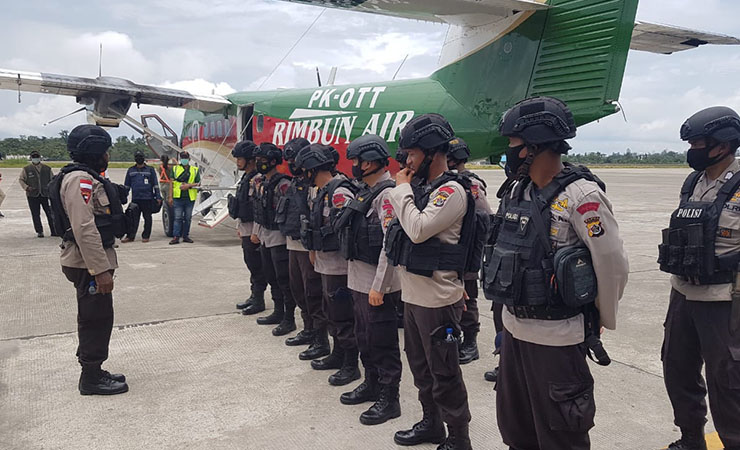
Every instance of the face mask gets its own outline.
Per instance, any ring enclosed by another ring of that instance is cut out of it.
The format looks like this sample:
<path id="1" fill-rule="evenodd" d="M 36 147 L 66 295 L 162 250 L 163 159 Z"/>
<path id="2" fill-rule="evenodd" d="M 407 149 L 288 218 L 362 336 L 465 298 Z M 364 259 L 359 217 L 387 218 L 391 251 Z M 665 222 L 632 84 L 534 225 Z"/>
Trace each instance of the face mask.
<path id="1" fill-rule="evenodd" d="M 305 174 L 306 178 L 312 186 L 315 186 L 316 177 L 317 173 L 315 172 L 310 171 L 306 171 Z"/>
<path id="2" fill-rule="evenodd" d="M 180 159 L 180 164 L 183 166 L 187 166 L 189 163 L 189 159 L 185 159 L 187 158 L 184 159 Z"/>
<path id="3" fill-rule="evenodd" d="M 506 151 L 506 162 L 505 171 L 508 176 L 512 176 L 517 174 L 518 170 L 524 162 L 526 158 L 520 158 L 519 153 L 527 146 L 524 144 L 518 146 L 512 147 L 508 147 Z"/>
<path id="4" fill-rule="evenodd" d="M 135 157 L 135 162 L 138 164 L 143 164 L 145 162 L 145 158 L 142 156 L 139 156 Z"/>
<path id="5" fill-rule="evenodd" d="M 31 158 L 31 162 L 34 164 L 40 164 L 41 160 L 40 158 Z"/>
<path id="6" fill-rule="evenodd" d="M 301 176 L 303 173 L 303 169 L 297 168 L 294 162 L 290 162 L 288 166 L 290 171 L 293 176 Z"/>
<path id="7" fill-rule="evenodd" d="M 687 162 L 691 168 L 697 171 L 702 171 L 715 164 L 725 157 L 725 154 L 720 154 L 714 157 L 709 157 L 709 152 L 715 148 L 718 144 L 701 148 L 689 149 L 687 153 Z"/>
<path id="8" fill-rule="evenodd" d="M 362 180 L 364 173 L 363 175 L 363 171 L 360 165 L 353 165 L 351 169 L 352 169 L 352 173 L 353 177 L 357 180 Z"/>
<path id="9" fill-rule="evenodd" d="M 267 174 L 272 168 L 268 163 L 264 162 L 258 162 L 257 165 L 257 169 L 260 174 Z"/>

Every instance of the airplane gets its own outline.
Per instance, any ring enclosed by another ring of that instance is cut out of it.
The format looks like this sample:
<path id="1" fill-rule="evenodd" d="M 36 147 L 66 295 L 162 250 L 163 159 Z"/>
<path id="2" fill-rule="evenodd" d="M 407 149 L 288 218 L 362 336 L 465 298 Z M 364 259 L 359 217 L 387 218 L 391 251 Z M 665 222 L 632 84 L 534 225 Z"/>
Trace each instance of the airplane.
<path id="1" fill-rule="evenodd" d="M 136 84 L 130 81 L 112 77 L 84 78 L 44 73 L 32 73 L 0 69 L 0 89 L 74 96 L 85 108 L 90 122 L 109 127 L 125 123 L 144 135 L 156 154 L 173 156 L 181 148 L 188 151 L 205 176 L 216 184 L 205 188 L 193 213 L 204 215 L 198 224 L 212 228 L 227 218 L 225 196 L 237 181 L 236 167 L 229 151 L 238 140 L 245 139 L 282 145 L 294 137 L 304 137 L 313 143 L 332 145 L 342 154 L 351 140 L 368 133 L 381 135 L 395 150 L 400 131 L 413 116 L 433 111 L 447 117 L 458 135 L 470 145 L 473 159 L 487 158 L 496 163 L 507 144 L 496 131 L 501 114 L 521 99 L 536 95 L 555 96 L 569 104 L 579 127 L 620 111 L 618 102 L 629 49 L 668 54 L 708 45 L 739 45 L 739 38 L 635 20 L 639 0 L 281 0 L 297 3 L 446 24 L 450 26 L 440 55 L 440 68 L 426 78 L 349 85 L 234 93 L 224 97 L 195 95 L 185 91 Z M 143 117 L 141 123 L 127 114 L 132 104 L 148 104 L 187 109 L 178 146 L 177 134 L 157 117 Z M 166 232 L 171 235 L 171 211 L 162 208 Z M 156 133 L 146 121 L 157 120 L 164 134 Z M 338 168 L 349 174 L 350 162 L 343 158 Z"/>

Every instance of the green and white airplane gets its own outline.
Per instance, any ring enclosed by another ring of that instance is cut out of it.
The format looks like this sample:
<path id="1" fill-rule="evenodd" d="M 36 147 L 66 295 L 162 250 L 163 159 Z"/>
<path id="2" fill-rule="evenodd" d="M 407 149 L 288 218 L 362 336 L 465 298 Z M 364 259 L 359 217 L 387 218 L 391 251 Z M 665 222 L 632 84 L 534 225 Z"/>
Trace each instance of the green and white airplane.
<path id="1" fill-rule="evenodd" d="M 186 108 L 180 143 L 224 187 L 235 183 L 235 165 L 228 152 L 239 139 L 251 139 L 258 143 L 268 141 L 280 146 L 294 137 L 304 137 L 312 142 L 335 146 L 342 155 L 350 140 L 369 133 L 381 135 L 394 149 L 401 129 L 414 115 L 431 112 L 443 114 L 470 146 L 473 158 L 497 161 L 506 144 L 496 131 L 501 114 L 519 100 L 536 95 L 555 96 L 569 103 L 579 126 L 616 113 L 629 49 L 665 54 L 691 49 L 707 44 L 738 45 L 740 41 L 733 37 L 635 21 L 638 0 L 282 0 L 306 4 L 449 24 L 449 30 L 440 56 L 440 68 L 427 78 L 354 85 L 235 93 L 224 97 L 196 95 L 183 91 L 140 85 L 119 78 L 105 77 L 91 79 L 43 73 L 31 73 L 0 69 L 0 88 L 14 90 L 75 96 L 87 111 L 89 121 L 106 126 L 117 126 L 122 120 L 148 134 L 149 128 L 126 115 L 133 103 Z M 168 139 L 159 139 L 158 152 L 174 154 L 177 140 L 170 128 Z M 349 173 L 349 163 L 343 159 L 339 168 Z"/>

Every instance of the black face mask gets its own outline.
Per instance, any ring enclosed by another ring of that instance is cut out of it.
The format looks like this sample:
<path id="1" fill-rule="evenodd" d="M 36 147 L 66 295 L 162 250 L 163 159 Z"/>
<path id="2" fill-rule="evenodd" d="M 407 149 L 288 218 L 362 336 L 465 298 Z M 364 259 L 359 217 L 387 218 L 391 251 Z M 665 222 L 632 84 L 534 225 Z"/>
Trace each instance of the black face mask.
<path id="1" fill-rule="evenodd" d="M 257 171 L 261 174 L 266 174 L 270 172 L 273 167 L 272 165 L 265 162 L 258 162 L 257 165 Z"/>
<path id="2" fill-rule="evenodd" d="M 145 158 L 142 156 L 136 156 L 135 158 L 135 162 L 138 164 L 143 164 L 145 162 Z"/>
<path id="3" fill-rule="evenodd" d="M 506 161 L 505 172 L 508 177 L 514 176 L 517 174 L 518 170 L 524 162 L 526 158 L 520 158 L 519 155 L 522 149 L 524 149 L 527 145 L 523 144 L 518 146 L 512 147 L 508 147 L 506 151 Z"/>
<path id="4" fill-rule="evenodd" d="M 317 172 L 307 171 L 304 172 L 306 178 L 310 185 L 315 186 L 315 183 Z"/>
<path id="5" fill-rule="evenodd" d="M 714 157 L 709 157 L 709 152 L 715 148 L 718 144 L 701 148 L 689 149 L 687 153 L 687 162 L 691 168 L 697 171 L 703 171 L 715 164 L 727 156 L 726 154 L 720 154 Z"/>
<path id="6" fill-rule="evenodd" d="M 360 165 L 353 165 L 351 169 L 353 177 L 357 180 L 362 180 L 362 179 L 364 175 L 363 171 Z"/>
<path id="7" fill-rule="evenodd" d="M 304 173 L 303 169 L 296 167 L 295 163 L 293 162 L 292 162 L 288 164 L 289 168 L 290 171 L 293 176 L 300 176 Z"/>

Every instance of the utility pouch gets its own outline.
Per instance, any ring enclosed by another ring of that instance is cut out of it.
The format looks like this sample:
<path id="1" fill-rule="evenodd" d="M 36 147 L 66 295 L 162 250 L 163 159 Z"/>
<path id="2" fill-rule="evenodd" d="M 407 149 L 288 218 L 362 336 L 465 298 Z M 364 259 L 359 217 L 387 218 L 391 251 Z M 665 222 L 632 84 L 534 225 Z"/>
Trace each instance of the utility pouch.
<path id="1" fill-rule="evenodd" d="M 321 250 L 325 252 L 336 251 L 340 249 L 339 241 L 338 236 L 331 225 L 325 225 L 320 228 Z"/>
<path id="2" fill-rule="evenodd" d="M 554 260 L 557 291 L 560 295 L 565 305 L 569 307 L 580 307 L 594 302 L 597 294 L 597 281 L 590 253 L 586 247 L 564 247 L 555 253 Z"/>
<path id="3" fill-rule="evenodd" d="M 305 215 L 301 215 L 300 221 L 301 221 L 300 233 L 301 237 L 301 241 L 304 246 L 307 250 L 317 250 L 314 245 L 313 232 L 310 226 L 310 223 L 308 219 Z"/>
<path id="4" fill-rule="evenodd" d="M 227 198 L 229 215 L 232 219 L 237 219 L 239 211 L 237 198 L 231 194 L 228 194 Z"/>
<path id="5" fill-rule="evenodd" d="M 285 223 L 287 218 L 287 210 L 289 202 L 289 197 L 284 196 L 279 198 L 278 203 L 276 209 L 275 220 L 276 224 L 280 225 Z"/>

